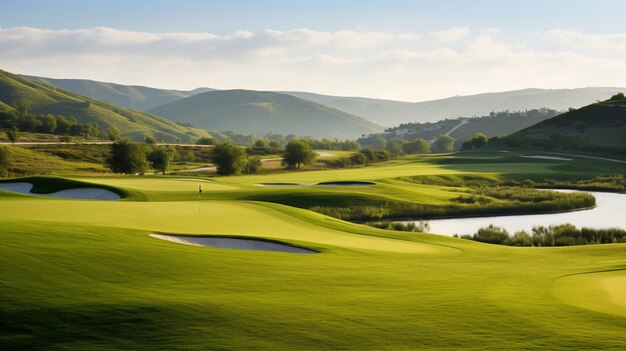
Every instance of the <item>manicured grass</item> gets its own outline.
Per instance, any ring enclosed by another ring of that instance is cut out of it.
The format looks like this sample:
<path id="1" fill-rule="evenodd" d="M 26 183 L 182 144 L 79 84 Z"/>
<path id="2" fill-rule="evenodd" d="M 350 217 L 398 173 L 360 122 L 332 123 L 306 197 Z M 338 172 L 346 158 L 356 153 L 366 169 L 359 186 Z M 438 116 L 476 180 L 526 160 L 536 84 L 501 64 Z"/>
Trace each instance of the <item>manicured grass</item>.
<path id="1" fill-rule="evenodd" d="M 626 342 L 626 314 L 622 298 L 626 276 L 626 243 L 556 248 L 518 248 L 485 244 L 436 235 L 387 231 L 346 222 L 301 209 L 273 203 L 241 200 L 252 195 L 299 196 L 336 194 L 338 201 L 345 194 L 400 197 L 405 185 L 408 198 L 443 203 L 456 194 L 450 186 L 410 184 L 396 178 L 418 176 L 480 174 L 496 178 L 511 175 L 498 170 L 510 168 L 523 174 L 581 174 L 586 166 L 589 175 L 615 173 L 613 166 L 599 161 L 572 161 L 568 172 L 559 163 L 524 159 L 509 154 L 499 163 L 492 163 L 494 155 L 433 156 L 405 159 L 358 169 L 319 171 L 189 180 L 166 177 L 84 177 L 78 179 L 121 188 L 130 196 L 117 202 L 36 198 L 0 193 L 0 349 L 109 350 L 113 349 L 296 350 L 503 350 L 538 349 L 561 350 L 621 350 Z M 194 235 L 235 235 L 273 239 L 321 251 L 316 255 L 212 249 L 172 243 L 148 237 L 152 232 Z M 258 183 L 284 182 L 313 183 L 342 180 L 375 181 L 375 186 L 344 189 L 315 187 L 286 189 L 254 186 Z M 203 186 L 202 202 L 197 200 L 197 185 Z"/>

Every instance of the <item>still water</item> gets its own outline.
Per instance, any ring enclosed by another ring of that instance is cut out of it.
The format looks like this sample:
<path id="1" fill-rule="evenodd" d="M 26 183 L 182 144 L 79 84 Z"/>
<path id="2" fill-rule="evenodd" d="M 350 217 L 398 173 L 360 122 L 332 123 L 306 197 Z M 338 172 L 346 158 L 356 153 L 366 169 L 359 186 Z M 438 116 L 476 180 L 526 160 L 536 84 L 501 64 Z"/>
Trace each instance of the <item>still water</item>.
<path id="1" fill-rule="evenodd" d="M 478 229 L 493 224 L 504 228 L 511 234 L 517 231 L 524 230 L 531 234 L 533 226 L 546 226 L 570 223 L 579 228 L 584 226 L 598 229 L 609 228 L 621 228 L 626 230 L 626 194 L 622 194 L 598 192 L 588 192 L 596 198 L 596 207 L 592 209 L 572 212 L 549 214 L 494 216 L 429 220 L 430 232 L 450 236 L 454 234 L 475 234 Z"/>

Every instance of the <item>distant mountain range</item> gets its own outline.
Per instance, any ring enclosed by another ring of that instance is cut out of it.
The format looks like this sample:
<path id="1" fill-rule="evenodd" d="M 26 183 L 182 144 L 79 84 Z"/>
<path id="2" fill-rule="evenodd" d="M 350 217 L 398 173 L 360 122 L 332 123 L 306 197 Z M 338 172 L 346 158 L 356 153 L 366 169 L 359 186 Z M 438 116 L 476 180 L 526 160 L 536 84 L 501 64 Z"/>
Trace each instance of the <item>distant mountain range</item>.
<path id="1" fill-rule="evenodd" d="M 210 95 L 201 95 L 208 101 L 201 104 L 197 98 L 180 104 L 174 103 L 208 92 L 217 91 L 210 88 L 201 88 L 189 91 L 171 90 L 74 79 L 56 79 L 37 77 L 29 77 L 67 90 L 141 111 L 148 111 L 176 121 L 195 123 L 199 127 L 214 129 L 227 128 L 239 133 L 270 131 L 299 134 L 304 131 L 298 127 L 299 121 L 311 117 L 311 104 L 302 103 L 306 101 L 319 104 L 316 109 L 327 117 L 319 119 L 329 123 L 336 117 L 340 121 L 353 120 L 356 126 L 352 132 L 339 131 L 333 132 L 333 126 L 329 124 L 325 127 L 313 126 L 312 133 L 305 130 L 305 134 L 330 137 L 334 136 L 367 134 L 371 130 L 379 130 L 378 126 L 391 127 L 410 122 L 433 122 L 461 117 L 485 116 L 494 111 L 521 111 L 545 107 L 556 110 L 566 110 L 570 107 L 578 108 L 608 97 L 626 88 L 600 87 L 569 89 L 529 89 L 454 97 L 422 102 L 412 102 L 356 97 L 344 97 L 292 91 L 276 93 L 300 97 L 299 104 L 291 106 L 281 106 L 275 102 L 259 99 L 259 91 L 254 98 L 244 90 L 230 90 L 227 95 L 242 94 L 239 104 L 234 104 L 225 110 L 208 104 L 221 104 L 222 100 Z M 198 118 L 199 111 L 192 112 L 196 107 L 201 105 L 216 114 L 218 110 L 228 121 L 221 121 L 216 116 L 207 114 L 206 119 Z M 354 120 L 357 115 L 372 122 Z M 244 112 L 242 122 L 237 121 L 238 114 Z M 284 121 L 290 118 L 294 119 L 291 124 Z M 289 118 L 285 115 L 277 117 L 284 113 L 289 113 Z M 273 122 L 283 124 L 275 127 Z M 300 112 L 297 105 L 305 109 Z"/>
<path id="2" fill-rule="evenodd" d="M 152 109 L 151 113 L 166 117 L 174 121 L 191 123 L 197 127 L 224 131 L 229 130 L 244 134 L 265 134 L 270 132 L 284 134 L 293 134 L 301 136 L 344 138 L 356 138 L 363 134 L 381 132 L 383 128 L 363 118 L 317 103 L 290 95 L 273 92 L 242 90 L 218 90 L 199 94 Z"/>
<path id="3" fill-rule="evenodd" d="M 626 99 L 613 99 L 589 105 L 576 110 L 565 113 L 541 122 L 510 135 L 496 142 L 494 147 L 503 147 L 515 149 L 544 150 L 591 153 L 606 156 L 615 156 L 626 159 Z"/>
<path id="4" fill-rule="evenodd" d="M 287 93 L 317 102 L 361 116 L 386 127 L 390 127 L 409 122 L 435 122 L 441 120 L 461 117 L 484 116 L 488 115 L 493 111 L 521 111 L 544 107 L 556 110 L 566 110 L 570 107 L 578 108 L 607 98 L 618 92 L 626 90 L 626 88 L 604 87 L 594 87 L 590 88 L 566 89 L 529 89 L 462 96 L 458 96 L 442 99 L 414 103 L 398 101 L 363 98 L 359 97 L 341 97 L 299 92 L 285 92 Z"/>
<path id="5" fill-rule="evenodd" d="M 196 94 L 214 90 L 210 88 L 198 88 L 190 91 L 172 90 L 154 88 L 142 86 L 123 85 L 119 84 L 80 79 L 58 79 L 30 76 L 24 76 L 27 78 L 36 81 L 45 83 L 66 90 L 90 97 L 95 99 L 107 101 L 114 104 L 141 111 L 147 111 L 158 106 L 192 96 Z"/>
<path id="6" fill-rule="evenodd" d="M 179 140 L 186 142 L 190 142 L 197 138 L 211 135 L 207 132 L 200 129 L 184 127 L 171 121 L 148 113 L 136 111 L 58 88 L 54 86 L 28 79 L 23 76 L 14 74 L 0 70 L 0 110 L 8 111 L 13 110 L 16 101 L 27 101 L 30 105 L 30 112 L 34 114 L 58 114 L 68 117 L 75 117 L 80 123 L 97 123 L 101 129 L 116 128 L 120 130 L 123 136 L 133 140 L 144 140 L 146 136 L 152 136 L 158 140 L 173 142 Z"/>

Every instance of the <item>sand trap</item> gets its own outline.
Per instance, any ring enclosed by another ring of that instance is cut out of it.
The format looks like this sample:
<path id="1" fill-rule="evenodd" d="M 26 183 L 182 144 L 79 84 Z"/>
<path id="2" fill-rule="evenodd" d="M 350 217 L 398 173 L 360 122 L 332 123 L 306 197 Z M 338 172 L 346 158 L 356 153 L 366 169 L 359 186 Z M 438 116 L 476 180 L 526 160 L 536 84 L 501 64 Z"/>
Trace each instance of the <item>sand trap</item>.
<path id="1" fill-rule="evenodd" d="M 268 251 L 289 253 L 310 254 L 315 254 L 320 252 L 312 250 L 289 245 L 276 242 L 272 242 L 241 238 L 221 237 L 181 236 L 154 234 L 150 234 L 150 236 L 159 239 L 187 245 L 200 246 L 214 248 L 220 248 L 242 250 Z"/>
<path id="2" fill-rule="evenodd" d="M 21 182 L 15 183 L 0 183 L 0 190 L 14 192 L 34 196 L 73 199 L 84 199 L 107 200 L 113 200 L 120 199 L 119 195 L 109 190 L 101 188 L 85 188 L 67 189 L 47 194 L 39 194 L 31 192 L 33 185 L 29 183 Z"/>
<path id="3" fill-rule="evenodd" d="M 355 186 L 372 186 L 376 184 L 372 182 L 360 181 L 339 181 L 337 182 L 324 182 L 316 184 L 316 186 L 331 186 L 335 187 L 348 186 L 354 187 Z"/>
<path id="4" fill-rule="evenodd" d="M 269 186 L 271 187 L 276 186 L 280 187 L 283 186 L 309 186 L 313 184 L 309 184 L 291 183 L 259 183 L 254 185 L 259 186 Z"/>
<path id="5" fill-rule="evenodd" d="M 291 183 L 259 183 L 254 185 L 259 186 L 282 187 L 295 186 L 314 186 L 337 187 L 357 187 L 372 186 L 376 184 L 372 182 L 360 181 L 339 181 L 337 182 L 323 182 L 315 184 Z"/>
<path id="6" fill-rule="evenodd" d="M 318 157 L 331 157 L 335 156 L 335 154 L 328 152 L 318 151 L 320 152 L 314 152 L 316 153 L 320 156 Z"/>
<path id="7" fill-rule="evenodd" d="M 566 161 L 572 161 L 572 159 L 570 158 L 565 158 L 553 156 L 535 155 L 531 155 L 533 156 L 520 156 L 524 158 L 539 159 L 551 160 Z"/>

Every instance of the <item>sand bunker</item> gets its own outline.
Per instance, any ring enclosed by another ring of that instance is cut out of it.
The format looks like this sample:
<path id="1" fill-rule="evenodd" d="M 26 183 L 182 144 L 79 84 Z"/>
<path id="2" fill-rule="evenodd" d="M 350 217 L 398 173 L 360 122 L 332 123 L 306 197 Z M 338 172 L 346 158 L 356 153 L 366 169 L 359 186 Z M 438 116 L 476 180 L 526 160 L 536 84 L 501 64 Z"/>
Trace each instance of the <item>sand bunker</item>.
<path id="1" fill-rule="evenodd" d="M 572 161 L 572 159 L 570 158 L 565 158 L 553 156 L 537 155 L 534 155 L 530 156 L 520 156 L 524 158 L 539 159 L 551 160 L 566 161 Z"/>
<path id="2" fill-rule="evenodd" d="M 360 181 L 338 181 L 336 182 L 322 182 L 315 185 L 320 186 L 372 186 L 376 184 L 372 182 Z"/>
<path id="3" fill-rule="evenodd" d="M 34 196 L 59 198 L 74 199 L 83 199 L 106 200 L 113 200 L 120 199 L 119 195 L 109 190 L 101 188 L 83 188 L 67 189 L 47 194 L 32 193 L 31 190 L 33 186 L 32 183 L 18 182 L 16 183 L 0 183 L 0 190 L 14 192 Z"/>
<path id="4" fill-rule="evenodd" d="M 242 250 L 268 251 L 289 253 L 310 254 L 315 254 L 320 252 L 312 250 L 289 245 L 281 243 L 241 238 L 221 237 L 180 236 L 156 234 L 152 234 L 149 236 L 159 239 L 187 245 L 200 246 L 214 248 L 220 248 Z"/>
<path id="5" fill-rule="evenodd" d="M 275 186 L 279 186 L 277 187 L 284 186 L 309 186 L 313 184 L 309 184 L 291 183 L 259 183 L 254 185 L 259 186 L 271 186 L 269 187 Z"/>
<path id="6" fill-rule="evenodd" d="M 339 187 L 344 187 L 367 186 L 372 186 L 376 184 L 372 182 L 358 181 L 338 181 L 336 182 L 323 182 L 315 184 L 291 183 L 259 183 L 254 185 L 259 186 L 274 186 L 278 187 L 293 186 L 316 186 Z"/>

